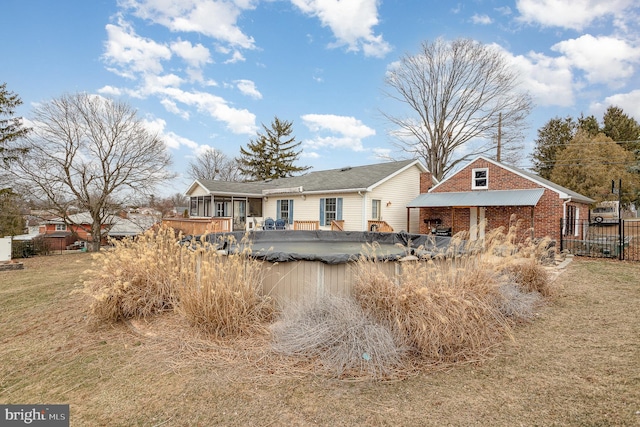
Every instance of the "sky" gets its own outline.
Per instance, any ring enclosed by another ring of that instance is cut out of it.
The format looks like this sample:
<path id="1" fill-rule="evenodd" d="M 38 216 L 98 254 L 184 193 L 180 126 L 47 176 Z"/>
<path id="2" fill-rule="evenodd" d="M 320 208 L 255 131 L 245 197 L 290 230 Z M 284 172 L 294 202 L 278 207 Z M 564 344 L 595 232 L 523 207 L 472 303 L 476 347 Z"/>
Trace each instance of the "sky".
<path id="1" fill-rule="evenodd" d="M 616 105 L 640 122 L 640 4 L 635 0 L 477 0 L 458 2 L 418 0 L 3 0 L 0 9 L 0 39 L 3 43 L 0 60 L 0 81 L 24 101 L 16 114 L 28 119 L 33 107 L 66 94 L 84 92 L 119 99 L 133 106 L 152 131 L 160 134 L 171 153 L 177 178 L 163 190 L 168 195 L 186 190 L 191 181 L 185 174 L 189 162 L 209 147 L 235 158 L 264 125 L 269 127 L 275 116 L 293 123 L 293 133 L 302 151 L 297 165 L 322 170 L 377 163 L 389 158 L 405 158 L 394 144 L 393 129 L 382 113 L 401 111 L 398 102 L 385 95 L 384 74 L 404 55 L 418 53 L 422 42 L 468 38 L 499 48 L 519 75 L 522 89 L 529 91 L 535 106 L 527 122 L 525 152 L 520 167 L 528 168 L 537 130 L 552 118 L 594 114 L 600 121 L 607 106 Z"/>

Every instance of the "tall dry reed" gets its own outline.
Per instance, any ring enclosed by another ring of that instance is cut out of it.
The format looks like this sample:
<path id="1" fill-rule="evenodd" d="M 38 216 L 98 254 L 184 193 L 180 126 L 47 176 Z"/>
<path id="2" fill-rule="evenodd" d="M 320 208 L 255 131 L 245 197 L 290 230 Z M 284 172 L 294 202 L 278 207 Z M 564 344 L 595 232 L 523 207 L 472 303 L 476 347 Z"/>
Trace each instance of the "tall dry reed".
<path id="1" fill-rule="evenodd" d="M 548 247 L 548 242 L 532 239 L 530 230 L 523 227 L 522 223 L 513 217 L 508 230 L 501 228 L 488 231 L 484 239 L 469 241 L 469 233 L 461 233 L 453 237 L 448 247 L 419 259 L 402 263 L 400 277 L 389 277 L 381 264 L 368 254 L 363 255 L 355 266 L 354 294 L 364 311 L 392 330 L 397 343 L 413 349 L 419 357 L 430 362 L 443 363 L 480 359 L 504 338 L 511 336 L 512 320 L 529 318 L 539 299 L 522 296 L 532 290 L 529 286 L 518 292 L 518 301 L 511 303 L 506 300 L 516 294 L 505 287 L 505 280 L 515 281 L 514 277 L 503 273 L 514 265 L 527 265 L 536 266 Z M 541 289 L 548 282 L 537 267 L 527 270 L 520 268 L 520 277 L 527 276 L 536 281 L 536 290 Z"/>
<path id="2" fill-rule="evenodd" d="M 184 315 L 189 323 L 210 334 L 220 337 L 248 334 L 262 328 L 265 322 L 271 319 L 275 311 L 274 301 L 267 295 L 262 295 L 262 287 L 265 268 L 264 262 L 251 257 L 250 246 L 246 241 L 241 252 L 233 254 L 223 254 L 207 243 L 201 244 L 187 256 L 183 258 L 180 278 L 178 311 Z M 236 242 L 228 242 L 232 245 Z"/>
<path id="3" fill-rule="evenodd" d="M 101 320 L 114 321 L 130 318 L 145 317 L 160 311 L 172 309 L 176 301 L 176 286 L 180 271 L 180 260 L 183 249 L 178 243 L 178 238 L 172 228 L 163 227 L 151 230 L 134 239 L 127 238 L 121 241 L 113 241 L 113 248 L 94 255 L 94 268 L 86 273 L 85 290 L 94 298 L 90 308 L 92 314 Z"/>
<path id="4" fill-rule="evenodd" d="M 272 317 L 274 307 L 270 297 L 261 294 L 263 272 L 261 262 L 251 258 L 249 244 L 242 253 L 226 255 L 216 250 L 216 246 L 195 239 L 188 244 L 179 244 L 180 237 L 169 227 L 161 227 L 147 232 L 137 238 L 114 242 L 114 248 L 97 255 L 95 267 L 86 274 L 85 290 L 94 298 L 89 310 L 97 319 L 111 321 L 148 316 L 161 311 L 174 309 L 183 314 L 190 323 L 208 333 L 218 336 L 239 335 L 253 330 Z"/>

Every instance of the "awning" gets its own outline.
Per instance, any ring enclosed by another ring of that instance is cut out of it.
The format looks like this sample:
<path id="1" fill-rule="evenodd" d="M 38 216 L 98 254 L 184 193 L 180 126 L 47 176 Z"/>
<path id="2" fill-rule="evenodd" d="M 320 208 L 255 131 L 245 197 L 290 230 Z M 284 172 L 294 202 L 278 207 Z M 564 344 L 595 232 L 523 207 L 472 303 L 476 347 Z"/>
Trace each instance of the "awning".
<path id="1" fill-rule="evenodd" d="M 473 191 L 459 192 L 426 193 L 421 194 L 407 205 L 408 208 L 449 207 L 472 207 L 509 206 L 535 206 L 542 196 L 544 192 L 544 188 L 537 188 L 535 189 L 508 190 Z"/>

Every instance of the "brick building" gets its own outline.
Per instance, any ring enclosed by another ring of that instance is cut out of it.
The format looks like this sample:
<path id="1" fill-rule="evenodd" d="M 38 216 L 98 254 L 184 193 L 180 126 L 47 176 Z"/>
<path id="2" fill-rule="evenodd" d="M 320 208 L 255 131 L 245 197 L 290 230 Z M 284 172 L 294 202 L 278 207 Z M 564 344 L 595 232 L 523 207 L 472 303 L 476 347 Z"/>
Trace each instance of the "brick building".
<path id="1" fill-rule="evenodd" d="M 508 229 L 513 214 L 524 226 L 531 229 L 533 237 L 540 238 L 548 236 L 558 242 L 562 234 L 569 236 L 581 236 L 584 231 L 580 226 L 580 220 L 589 218 L 589 205 L 595 201 L 529 172 L 480 156 L 459 171 L 431 188 L 432 179 L 429 173 L 424 173 L 421 177 L 421 194 L 406 206 L 410 209 L 420 209 L 420 233 L 428 234 L 437 230 L 454 234 L 463 231 L 469 231 L 471 239 L 483 238 L 485 231 L 501 227 Z"/>

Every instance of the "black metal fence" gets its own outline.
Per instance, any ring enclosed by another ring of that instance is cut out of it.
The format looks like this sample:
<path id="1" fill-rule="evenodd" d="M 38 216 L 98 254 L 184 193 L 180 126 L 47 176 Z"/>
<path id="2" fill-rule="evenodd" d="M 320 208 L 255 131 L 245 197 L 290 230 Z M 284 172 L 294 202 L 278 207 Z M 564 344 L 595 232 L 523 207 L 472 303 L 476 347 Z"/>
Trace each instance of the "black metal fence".
<path id="1" fill-rule="evenodd" d="M 613 258 L 621 260 L 640 261 L 640 218 L 634 218 L 605 222 L 597 222 L 586 220 L 575 220 L 568 223 L 563 219 L 560 224 L 562 238 L 560 248 L 575 255 L 606 258 Z"/>

